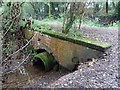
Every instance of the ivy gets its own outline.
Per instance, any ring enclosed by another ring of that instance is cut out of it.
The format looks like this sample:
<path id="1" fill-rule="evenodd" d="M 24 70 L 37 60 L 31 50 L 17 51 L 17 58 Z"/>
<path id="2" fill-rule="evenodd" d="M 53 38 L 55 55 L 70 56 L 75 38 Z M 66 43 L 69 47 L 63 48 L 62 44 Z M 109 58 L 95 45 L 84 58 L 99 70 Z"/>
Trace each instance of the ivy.
<path id="1" fill-rule="evenodd" d="M 35 49 L 30 45 L 28 45 L 27 48 L 28 53 L 32 55 L 32 59 L 36 54 L 37 56 L 37 53 Z"/>

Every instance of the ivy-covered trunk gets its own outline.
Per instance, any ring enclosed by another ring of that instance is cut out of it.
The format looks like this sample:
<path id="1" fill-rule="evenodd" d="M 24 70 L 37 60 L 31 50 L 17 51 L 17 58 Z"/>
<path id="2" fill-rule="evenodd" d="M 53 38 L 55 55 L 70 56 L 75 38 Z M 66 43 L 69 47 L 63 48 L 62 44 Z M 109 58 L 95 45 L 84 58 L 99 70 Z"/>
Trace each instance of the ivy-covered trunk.
<path id="1" fill-rule="evenodd" d="M 3 35 L 2 42 L 2 56 L 3 54 L 2 61 L 3 71 L 7 72 L 8 71 L 10 66 L 11 66 L 13 60 L 14 61 L 18 59 L 20 59 L 24 56 L 22 54 L 24 53 L 20 52 L 19 52 L 12 56 L 9 56 L 12 54 L 17 50 L 24 45 L 24 35 L 23 30 L 21 30 L 19 26 L 19 23 L 21 19 L 22 10 L 21 12 L 22 3 L 8 2 L 9 3 L 4 2 L 3 5 L 4 11 L 2 23 L 2 29 L 3 33 L 2 37 Z"/>
<path id="2" fill-rule="evenodd" d="M 75 3 L 71 3 L 70 8 L 70 14 L 69 21 L 66 22 L 65 29 L 64 33 L 66 34 L 70 31 L 69 30 L 72 26 L 75 19 L 74 15 L 74 11 Z"/>
<path id="3" fill-rule="evenodd" d="M 85 3 L 80 2 L 74 3 L 76 2 L 72 2 L 71 4 L 70 2 L 70 10 L 66 10 L 66 11 L 63 24 L 63 30 L 64 28 L 63 32 L 66 34 L 68 34 L 69 31 L 72 27 L 73 23 L 76 24 L 75 21 L 75 19 L 76 21 L 78 17 L 79 19 L 79 28 L 80 30 L 81 22 L 82 18 L 84 14 L 84 11 Z M 65 29 L 64 27 L 65 24 Z M 67 7 L 69 7 L 68 5 Z M 75 29 L 76 29 L 76 28 L 75 27 Z"/>

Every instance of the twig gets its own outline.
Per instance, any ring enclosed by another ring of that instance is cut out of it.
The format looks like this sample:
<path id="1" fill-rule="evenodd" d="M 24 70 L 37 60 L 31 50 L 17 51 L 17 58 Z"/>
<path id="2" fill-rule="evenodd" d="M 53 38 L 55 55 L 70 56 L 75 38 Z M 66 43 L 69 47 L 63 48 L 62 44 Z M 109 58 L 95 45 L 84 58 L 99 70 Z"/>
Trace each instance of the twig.
<path id="1" fill-rule="evenodd" d="M 3 36 L 4 38 L 5 36 L 11 28 L 13 26 L 14 22 L 14 20 L 9 27 L 8 29 Z"/>
<path id="2" fill-rule="evenodd" d="M 28 45 L 33 39 L 36 35 L 36 33 L 35 33 L 25 46 L 24 46 L 16 51 L 12 54 L 8 56 L 4 61 L 3 59 L 3 63 L 5 61 L 10 57 L 22 50 L 27 46 L 28 46 Z"/>
<path id="3" fill-rule="evenodd" d="M 30 54 L 17 66 L 17 67 L 12 70 L 8 72 L 4 73 L 4 75 L 7 74 L 11 73 L 15 71 L 17 69 L 29 58 Z"/>
<path id="4" fill-rule="evenodd" d="M 3 11 L 0 15 L 0 17 L 5 13 L 8 11 Z"/>
<path id="5" fill-rule="evenodd" d="M 9 28 L 5 33 L 2 38 L 4 38 L 4 37 L 8 32 L 14 23 L 15 19 L 19 17 L 21 14 L 21 8 L 20 11 L 19 15 L 18 15 L 14 18 L 12 23 Z M 0 60 L 2 60 L 3 56 L 0 58 Z M 2 45 L 1 44 L 1 46 L 2 46 Z M 6 60 L 6 59 L 5 58 L 5 60 Z"/>
<path id="6" fill-rule="evenodd" d="M 3 36 L 4 37 L 6 35 L 13 25 L 15 21 L 21 14 L 21 7 L 20 9 L 20 13 L 14 18 L 12 23 L 11 24 L 8 29 Z"/>

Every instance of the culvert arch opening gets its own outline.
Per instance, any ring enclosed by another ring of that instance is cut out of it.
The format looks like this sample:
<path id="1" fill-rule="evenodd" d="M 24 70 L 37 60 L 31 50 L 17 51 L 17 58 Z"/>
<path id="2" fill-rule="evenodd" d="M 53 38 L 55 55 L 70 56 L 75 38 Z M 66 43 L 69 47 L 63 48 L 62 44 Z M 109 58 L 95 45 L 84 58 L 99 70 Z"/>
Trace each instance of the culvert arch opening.
<path id="1" fill-rule="evenodd" d="M 38 53 L 38 54 L 44 52 L 48 52 L 44 49 L 39 49 L 35 51 Z"/>
<path id="2" fill-rule="evenodd" d="M 35 57 L 33 61 L 33 66 L 38 69 L 40 70 L 45 71 L 45 69 L 44 62 L 40 59 Z"/>
<path id="3" fill-rule="evenodd" d="M 54 65 L 54 61 L 55 63 L 54 58 L 51 53 L 50 55 L 46 50 L 42 49 L 40 49 L 38 50 L 37 51 L 38 54 L 34 56 L 33 61 L 33 65 L 38 68 L 42 70 L 48 71 L 52 69 Z"/>

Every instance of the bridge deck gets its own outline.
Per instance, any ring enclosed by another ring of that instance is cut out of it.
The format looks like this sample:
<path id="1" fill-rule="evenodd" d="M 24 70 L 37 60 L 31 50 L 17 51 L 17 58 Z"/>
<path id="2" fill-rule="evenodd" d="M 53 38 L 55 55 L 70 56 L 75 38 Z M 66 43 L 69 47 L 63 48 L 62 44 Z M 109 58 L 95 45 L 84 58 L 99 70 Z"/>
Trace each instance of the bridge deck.
<path id="1" fill-rule="evenodd" d="M 110 44 L 102 42 L 98 42 L 98 41 L 85 38 L 81 37 L 75 37 L 69 36 L 63 33 L 57 32 L 56 32 L 52 30 L 39 29 L 39 28 L 41 24 L 38 23 L 38 21 L 34 20 L 34 24 L 32 24 L 31 29 L 35 28 L 34 29 L 34 30 L 40 32 L 40 33 L 48 35 L 52 37 L 59 38 L 59 39 L 71 42 L 77 44 L 87 47 L 89 47 L 89 48 L 104 52 L 105 50 L 111 46 Z M 22 25 L 20 26 L 24 26 L 25 24 L 24 20 L 23 22 L 22 20 Z M 37 21 L 37 25 L 36 23 Z"/>
<path id="2" fill-rule="evenodd" d="M 39 31 L 41 33 L 52 36 L 53 37 L 61 39 L 67 41 L 77 44 L 91 48 L 97 50 L 104 52 L 106 49 L 110 47 L 110 44 L 102 42 L 94 41 L 96 40 L 91 40 L 86 38 L 78 37 L 73 37 L 63 34 L 64 33 L 53 32 L 49 30 L 42 30 L 38 29 L 37 31 Z"/>

